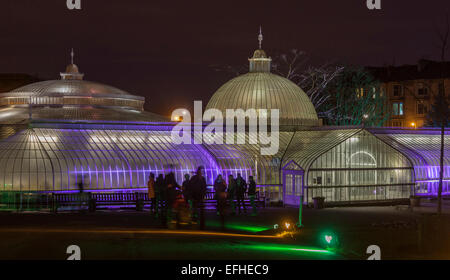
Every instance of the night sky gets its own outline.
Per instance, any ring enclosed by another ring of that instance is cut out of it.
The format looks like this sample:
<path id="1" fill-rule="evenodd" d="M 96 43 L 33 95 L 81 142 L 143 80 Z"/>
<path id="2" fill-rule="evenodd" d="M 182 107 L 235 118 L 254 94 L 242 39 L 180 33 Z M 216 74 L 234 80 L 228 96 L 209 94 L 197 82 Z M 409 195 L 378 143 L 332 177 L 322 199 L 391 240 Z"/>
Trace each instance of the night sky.
<path id="1" fill-rule="evenodd" d="M 436 0 L 430 1 L 382 0 L 382 11 L 369 11 L 366 6 L 366 0 L 224 1 L 211 0 L 206 1 L 82 0 L 82 11 L 68 11 L 65 0 L 0 0 L 0 73 L 30 73 L 44 79 L 59 79 L 59 74 L 70 61 L 70 47 L 75 49 L 75 62 L 85 75 L 85 79 L 110 84 L 134 94 L 146 96 L 146 109 L 167 116 L 177 107 L 191 108 L 194 100 L 203 100 L 205 104 L 216 90 L 234 74 L 215 70 L 216 66 L 244 65 L 257 47 L 257 35 L 260 24 L 263 28 L 264 39 L 263 46 L 270 56 L 275 52 L 296 48 L 304 51 L 311 56 L 310 64 L 318 64 L 329 61 L 363 65 L 413 64 L 420 58 L 437 59 L 438 55 L 435 26 L 443 26 L 445 12 L 450 10 L 450 0 Z"/>

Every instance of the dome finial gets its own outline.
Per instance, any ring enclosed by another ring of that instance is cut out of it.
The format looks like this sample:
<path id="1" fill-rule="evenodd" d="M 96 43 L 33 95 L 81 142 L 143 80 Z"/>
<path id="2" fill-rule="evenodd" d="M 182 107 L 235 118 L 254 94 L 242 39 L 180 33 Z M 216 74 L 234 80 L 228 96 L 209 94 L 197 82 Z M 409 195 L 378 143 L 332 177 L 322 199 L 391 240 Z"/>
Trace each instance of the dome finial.
<path id="1" fill-rule="evenodd" d="M 262 49 L 262 42 L 263 38 L 262 31 L 262 27 L 260 26 L 258 38 L 259 44 L 259 49 Z"/>
<path id="2" fill-rule="evenodd" d="M 258 40 L 259 42 L 259 48 L 253 52 L 253 57 L 249 59 L 249 72 L 270 72 L 271 65 L 270 64 L 271 60 L 270 56 L 269 59 L 266 54 L 262 48 L 262 41 L 263 39 L 262 28 L 260 25 L 259 30 Z"/>
<path id="3" fill-rule="evenodd" d="M 77 65 L 74 64 L 74 51 L 72 47 L 71 49 L 71 54 L 70 52 L 71 58 L 71 64 L 70 64 L 66 67 L 66 71 L 60 73 L 61 79 L 66 80 L 70 79 L 73 80 L 82 80 L 84 75 L 85 74 L 80 73 L 78 68 Z"/>
<path id="4" fill-rule="evenodd" d="M 74 51 L 72 47 L 71 52 L 71 64 L 74 64 Z"/>

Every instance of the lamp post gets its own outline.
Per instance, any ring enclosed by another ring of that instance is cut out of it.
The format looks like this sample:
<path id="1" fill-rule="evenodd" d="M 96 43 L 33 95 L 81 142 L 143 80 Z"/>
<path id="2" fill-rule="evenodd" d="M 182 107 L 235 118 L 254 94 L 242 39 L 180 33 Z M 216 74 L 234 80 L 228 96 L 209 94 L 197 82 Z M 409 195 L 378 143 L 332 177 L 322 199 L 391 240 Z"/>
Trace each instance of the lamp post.
<path id="1" fill-rule="evenodd" d="M 299 199 L 299 215 L 298 224 L 298 228 L 301 228 L 303 226 L 302 221 L 303 202 L 304 196 L 304 186 L 303 182 L 304 178 L 304 174 L 302 174 L 302 182 L 300 194 Z"/>
<path id="2" fill-rule="evenodd" d="M 300 202 L 299 200 L 299 217 L 298 228 L 302 227 L 303 226 L 302 223 L 302 214 L 303 198 L 303 189 L 302 187 L 302 191 L 299 198 Z"/>

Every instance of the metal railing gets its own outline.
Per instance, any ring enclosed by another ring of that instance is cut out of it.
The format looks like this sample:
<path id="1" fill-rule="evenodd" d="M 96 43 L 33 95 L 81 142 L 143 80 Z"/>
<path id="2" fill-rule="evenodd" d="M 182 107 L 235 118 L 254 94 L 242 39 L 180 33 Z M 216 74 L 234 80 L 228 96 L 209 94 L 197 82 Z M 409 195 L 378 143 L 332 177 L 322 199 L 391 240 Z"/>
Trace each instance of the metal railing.
<path id="1" fill-rule="evenodd" d="M 2 191 L 0 194 L 0 211 L 51 211 L 54 207 L 54 200 L 52 194 L 47 194 L 35 192 L 29 192 L 7 191 Z"/>
<path id="2" fill-rule="evenodd" d="M 0 191 L 0 211 L 13 211 L 17 212 L 26 211 L 43 211 L 56 212 L 59 210 L 74 210 L 87 209 L 95 211 L 96 207 L 105 207 L 115 205 L 136 205 L 136 208 L 141 210 L 144 205 L 150 205 L 151 201 L 148 197 L 148 192 L 111 192 L 99 193 L 95 192 L 73 193 L 50 193 L 30 192 L 8 191 Z M 205 196 L 205 202 L 215 202 L 215 192 L 207 192 Z M 261 206 L 265 207 L 265 197 L 256 191 L 256 200 Z M 244 199 L 249 200 L 247 193 L 245 193 Z"/>

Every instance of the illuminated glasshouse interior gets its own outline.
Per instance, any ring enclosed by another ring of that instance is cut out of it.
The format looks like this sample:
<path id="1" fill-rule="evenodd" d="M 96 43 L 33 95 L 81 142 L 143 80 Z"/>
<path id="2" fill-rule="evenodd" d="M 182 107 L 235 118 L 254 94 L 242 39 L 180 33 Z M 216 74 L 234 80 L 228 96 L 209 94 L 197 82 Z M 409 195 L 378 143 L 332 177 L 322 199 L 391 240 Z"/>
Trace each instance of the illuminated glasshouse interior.
<path id="1" fill-rule="evenodd" d="M 436 195 L 439 176 L 440 132 L 432 129 L 410 129 L 320 126 L 316 112 L 306 93 L 292 82 L 270 72 L 271 60 L 260 47 L 250 59 L 250 71 L 227 82 L 213 95 L 207 107 L 221 110 L 242 108 L 269 109 L 276 108 L 280 110 L 280 132 L 278 153 L 272 156 L 261 156 L 259 144 L 250 144 L 251 134 L 245 133 L 245 144 L 173 144 L 170 132 L 176 123 L 164 117 L 143 110 L 144 99 L 113 87 L 93 82 L 86 81 L 73 61 L 61 75 L 61 79 L 34 83 L 0 95 L 0 190 L 34 192 L 71 192 L 77 190 L 77 182 L 83 181 L 87 192 L 125 192 L 145 189 L 149 173 L 164 174 L 173 171 L 179 184 L 186 173 L 193 174 L 198 166 L 204 166 L 207 181 L 210 186 L 219 173 L 227 178 L 229 174 L 255 177 L 259 191 L 274 201 L 282 200 L 286 205 L 298 205 L 300 193 L 305 195 L 304 203 L 312 202 L 313 197 L 323 196 L 327 202 L 382 201 L 408 198 L 412 195 Z M 445 168 L 443 193 L 449 193 L 450 169 L 450 156 L 444 159 Z M 445 145 L 445 153 L 450 152 L 449 145 Z M 448 144 L 449 134 L 444 137 Z"/>

